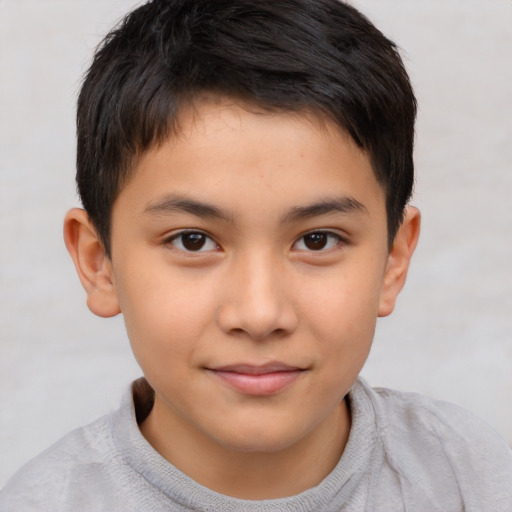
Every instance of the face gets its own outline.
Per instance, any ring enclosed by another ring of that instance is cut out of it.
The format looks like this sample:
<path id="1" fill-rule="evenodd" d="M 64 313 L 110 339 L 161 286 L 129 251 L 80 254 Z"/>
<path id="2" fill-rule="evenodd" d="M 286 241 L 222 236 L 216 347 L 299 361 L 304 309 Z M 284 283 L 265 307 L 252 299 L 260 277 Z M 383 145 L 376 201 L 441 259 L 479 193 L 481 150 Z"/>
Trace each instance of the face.
<path id="1" fill-rule="evenodd" d="M 334 415 L 367 358 L 379 313 L 388 259 L 385 196 L 373 173 L 368 157 L 337 127 L 308 115 L 259 112 L 225 101 L 200 104 L 182 115 L 180 133 L 144 155 L 114 204 L 112 215 L 112 281 L 136 359 L 156 393 L 154 412 L 162 425 L 172 425 L 225 449 L 247 451 L 277 451 L 298 443 Z"/>

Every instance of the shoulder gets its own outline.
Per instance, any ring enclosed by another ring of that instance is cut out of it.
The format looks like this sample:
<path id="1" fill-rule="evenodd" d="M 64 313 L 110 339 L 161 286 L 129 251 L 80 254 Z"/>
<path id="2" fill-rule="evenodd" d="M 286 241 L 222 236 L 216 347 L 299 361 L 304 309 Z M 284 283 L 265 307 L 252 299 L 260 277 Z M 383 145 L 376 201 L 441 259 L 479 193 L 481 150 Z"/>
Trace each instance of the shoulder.
<path id="1" fill-rule="evenodd" d="M 359 393 L 364 393 L 371 403 L 374 411 L 378 437 L 390 467 L 403 478 L 439 489 L 457 488 L 464 503 L 471 504 L 483 503 L 487 496 L 495 505 L 494 510 L 508 510 L 512 504 L 512 450 L 493 428 L 469 412 L 451 403 L 432 399 L 421 394 L 397 391 L 383 388 L 370 388 L 361 380 Z"/>
<path id="2" fill-rule="evenodd" d="M 86 426 L 72 431 L 52 446 L 21 468 L 0 492 L 0 510 L 18 511 L 28 512 L 33 510 L 42 511 L 53 511 L 60 510 L 72 490 L 81 487 L 76 484 L 89 480 L 94 480 L 108 486 L 108 475 L 103 475 L 102 470 L 105 466 L 105 461 L 115 456 L 114 444 L 111 435 L 110 416 L 105 416 Z"/>
<path id="3" fill-rule="evenodd" d="M 492 447 L 496 447 L 507 456 L 510 454 L 510 448 L 494 429 L 484 421 L 468 411 L 452 403 L 433 399 L 422 394 L 392 390 L 385 388 L 374 388 L 369 391 L 369 396 L 374 406 L 382 428 L 388 432 L 411 432 L 411 435 L 417 434 L 432 437 L 449 449 L 463 448 L 465 452 L 483 452 Z"/>

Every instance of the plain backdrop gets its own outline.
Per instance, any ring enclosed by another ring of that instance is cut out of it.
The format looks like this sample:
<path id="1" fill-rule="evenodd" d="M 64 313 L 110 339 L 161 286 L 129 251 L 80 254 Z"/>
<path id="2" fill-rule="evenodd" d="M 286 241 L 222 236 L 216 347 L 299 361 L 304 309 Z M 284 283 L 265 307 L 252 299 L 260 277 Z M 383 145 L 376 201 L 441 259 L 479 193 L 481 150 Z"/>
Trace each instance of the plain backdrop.
<path id="1" fill-rule="evenodd" d="M 353 0 L 357 6 L 403 49 L 403 55 L 419 99 L 416 154 L 417 182 L 414 202 L 423 212 L 423 231 L 407 284 L 391 317 L 380 320 L 372 353 L 363 373 L 371 384 L 421 392 L 457 403 L 484 418 L 512 444 L 512 17 L 511 0 Z M 141 372 L 132 358 L 121 317 L 107 320 L 94 317 L 86 308 L 85 296 L 62 241 L 62 220 L 67 208 L 79 205 L 74 186 L 75 131 L 74 120 L 76 95 L 94 47 L 117 19 L 134 4 L 133 0 L 0 0 L 0 487 L 19 466 L 73 428 L 85 424 L 115 407 L 128 383 Z"/>

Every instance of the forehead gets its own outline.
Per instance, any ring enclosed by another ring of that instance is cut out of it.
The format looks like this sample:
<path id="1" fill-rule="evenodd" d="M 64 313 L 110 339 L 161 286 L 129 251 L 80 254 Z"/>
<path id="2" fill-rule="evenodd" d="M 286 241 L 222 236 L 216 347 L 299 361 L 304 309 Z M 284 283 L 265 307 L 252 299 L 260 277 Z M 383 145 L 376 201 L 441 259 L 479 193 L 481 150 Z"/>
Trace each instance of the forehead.
<path id="1" fill-rule="evenodd" d="M 291 207 L 321 199 L 326 195 L 359 196 L 356 201 L 384 202 L 384 193 L 374 174 L 369 157 L 355 143 L 347 133 L 328 119 L 309 112 L 270 112 L 254 105 L 223 98 L 208 98 L 188 105 L 181 110 L 177 130 L 161 143 L 154 146 L 141 156 L 135 166 L 132 176 L 121 192 L 121 196 L 137 191 L 132 204 L 144 209 L 169 195 L 190 195 L 197 200 L 210 203 L 213 198 L 233 208 L 254 206 L 254 198 L 272 198 L 274 206 Z"/>

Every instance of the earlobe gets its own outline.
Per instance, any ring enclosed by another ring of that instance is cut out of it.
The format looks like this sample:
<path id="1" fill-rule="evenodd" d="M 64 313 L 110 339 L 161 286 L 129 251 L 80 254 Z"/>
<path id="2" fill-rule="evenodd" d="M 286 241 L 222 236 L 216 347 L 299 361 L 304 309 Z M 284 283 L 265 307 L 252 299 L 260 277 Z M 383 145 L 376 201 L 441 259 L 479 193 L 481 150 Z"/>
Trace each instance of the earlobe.
<path id="1" fill-rule="evenodd" d="M 117 315 L 120 311 L 115 288 L 112 277 L 112 265 L 98 236 L 86 212 L 82 209 L 74 208 L 67 213 L 64 222 L 64 240 L 69 253 L 74 263 L 80 280 L 87 294 L 87 304 L 90 310 L 95 314 L 102 317 L 111 317 Z"/>
<path id="2" fill-rule="evenodd" d="M 421 218 L 418 208 L 408 206 L 404 220 L 398 231 L 389 255 L 380 299 L 378 316 L 382 317 L 390 315 L 394 309 L 397 298 L 405 283 L 410 262 L 419 238 Z"/>

